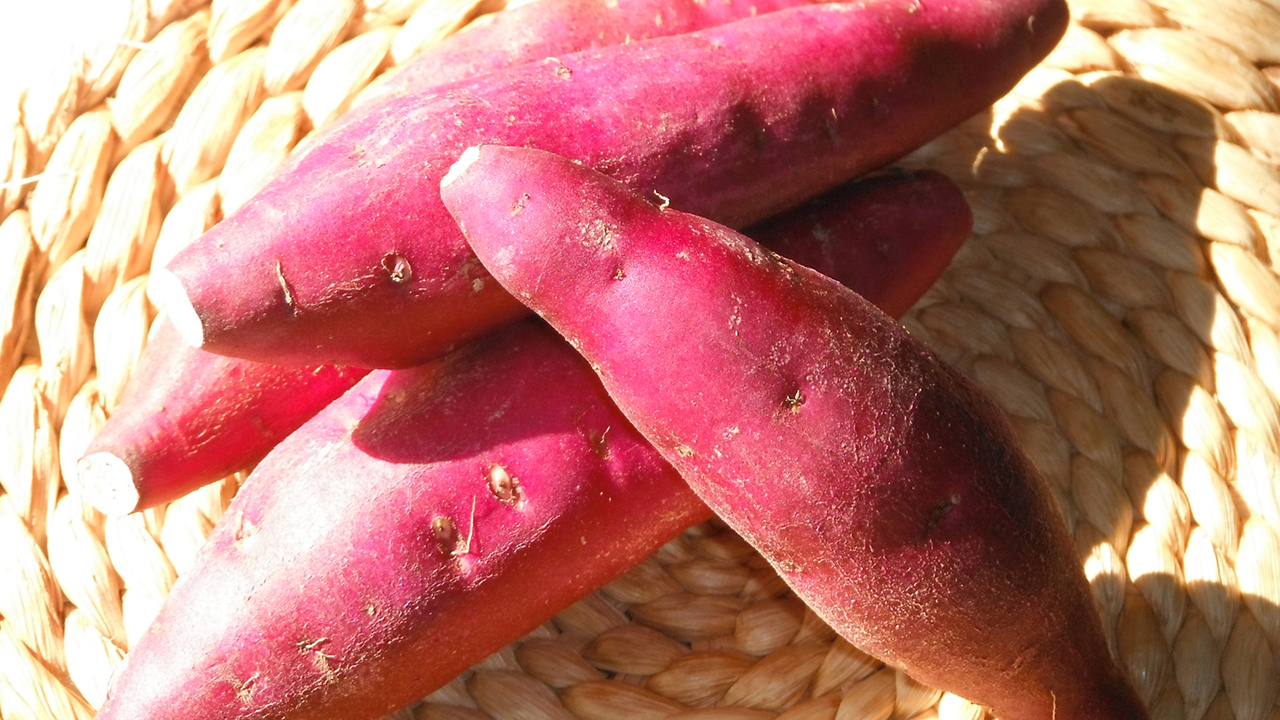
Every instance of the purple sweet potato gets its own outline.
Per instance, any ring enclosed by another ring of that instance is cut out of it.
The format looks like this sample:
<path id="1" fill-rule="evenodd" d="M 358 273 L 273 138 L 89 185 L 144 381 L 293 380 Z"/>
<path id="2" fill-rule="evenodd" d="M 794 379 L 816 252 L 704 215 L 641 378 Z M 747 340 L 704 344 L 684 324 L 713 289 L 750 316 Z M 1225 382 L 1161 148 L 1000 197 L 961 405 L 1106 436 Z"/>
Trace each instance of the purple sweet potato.
<path id="1" fill-rule="evenodd" d="M 722 225 L 653 205 L 615 181 L 563 158 L 533 149 L 484 146 L 467 152 L 443 182 L 442 198 L 492 276 L 548 320 L 590 361 L 618 406 L 718 515 L 761 552 L 802 599 L 847 640 L 920 680 L 989 706 L 1003 720 L 1133 720 L 1146 717 L 1141 701 L 1113 662 L 1074 544 L 1048 489 L 995 404 L 862 298 L 822 276 L 779 257 Z"/>
<path id="2" fill-rule="evenodd" d="M 167 321 L 145 351 L 128 391 L 80 461 L 75 485 L 80 495 L 106 513 L 126 513 L 166 502 L 228 474 L 251 467 L 286 436 L 353 385 L 368 371 L 351 368 L 275 365 L 217 355 L 186 345 Z M 929 288 L 967 236 L 973 220 L 960 189 L 940 173 L 923 171 L 906 174 L 890 174 L 851 182 L 805 205 L 752 227 L 746 232 L 761 242 L 849 286 L 892 315 L 900 316 Z"/>
<path id="3" fill-rule="evenodd" d="M 190 341 L 214 352 L 273 362 L 403 366 L 419 363 L 527 312 L 487 277 L 440 203 L 437 183 L 464 147 L 480 142 L 526 145 L 559 152 L 606 172 L 643 193 L 659 193 L 679 207 L 741 228 L 895 159 L 990 104 L 1051 49 L 1064 30 L 1068 14 L 1063 0 L 938 0 L 921 4 L 874 0 L 856 5 L 824 5 L 787 9 L 687 34 L 550 58 L 437 90 L 393 96 L 353 112 L 291 163 L 253 199 L 178 255 L 153 281 L 169 288 L 179 328 Z"/>
<path id="4" fill-rule="evenodd" d="M 683 529 L 711 513 L 613 407 L 590 369 L 554 332 L 532 318 L 418 369 L 374 372 L 275 448 L 249 476 L 193 566 L 178 582 L 154 623 L 125 658 L 98 720 L 168 720 L 174 718 L 352 720 L 376 718 L 423 696 L 643 559 Z"/>

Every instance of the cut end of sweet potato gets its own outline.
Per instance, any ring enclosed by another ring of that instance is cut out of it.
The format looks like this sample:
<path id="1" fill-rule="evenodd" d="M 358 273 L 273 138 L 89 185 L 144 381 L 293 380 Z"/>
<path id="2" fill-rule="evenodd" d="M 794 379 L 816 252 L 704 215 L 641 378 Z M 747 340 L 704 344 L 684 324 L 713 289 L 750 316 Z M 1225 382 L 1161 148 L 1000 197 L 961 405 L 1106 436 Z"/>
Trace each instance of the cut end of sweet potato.
<path id="1" fill-rule="evenodd" d="M 84 501 L 107 515 L 124 515 L 135 511 L 138 507 L 140 496 L 133 477 L 133 472 L 125 462 L 113 453 L 99 452 L 81 458 L 77 465 L 77 492 Z"/>
<path id="2" fill-rule="evenodd" d="M 463 174 L 469 166 L 479 158 L 480 146 L 470 146 L 460 155 L 458 160 L 453 164 L 441 181 L 441 188 L 447 186 Z"/>
<path id="3" fill-rule="evenodd" d="M 154 273 L 150 280 L 150 290 L 162 312 L 166 313 L 184 341 L 193 347 L 200 348 L 204 343 L 204 331 L 203 324 L 196 312 L 186 290 L 179 279 L 171 272 L 163 269 Z"/>

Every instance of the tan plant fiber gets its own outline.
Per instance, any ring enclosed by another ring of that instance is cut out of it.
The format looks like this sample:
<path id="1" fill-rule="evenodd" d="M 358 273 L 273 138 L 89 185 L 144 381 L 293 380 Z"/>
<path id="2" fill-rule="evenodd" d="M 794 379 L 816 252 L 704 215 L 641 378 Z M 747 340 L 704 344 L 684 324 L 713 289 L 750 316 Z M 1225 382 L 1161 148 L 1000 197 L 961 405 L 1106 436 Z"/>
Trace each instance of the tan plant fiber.
<path id="1" fill-rule="evenodd" d="M 1167 29 L 1141 29 L 1121 32 L 1112 38 L 1112 46 L 1145 77 L 1178 91 L 1201 97 L 1215 106 L 1229 110 L 1253 109 L 1276 111 L 1276 90 L 1247 58 L 1231 46 L 1192 31 Z"/>
<path id="2" fill-rule="evenodd" d="M 1152 4 L 1174 22 L 1232 46 L 1252 62 L 1269 64 L 1280 62 L 1280 9 L 1259 0 L 1220 0 L 1212 4 L 1186 0 L 1155 0 Z"/>
<path id="3" fill-rule="evenodd" d="M 98 218 L 86 242 L 84 308 L 88 317 L 96 316 L 107 296 L 119 286 L 147 272 L 151 263 L 151 257 L 160 229 L 167 192 L 160 163 L 164 138 L 157 138 L 139 145 L 119 163 L 107 184 Z"/>
<path id="4" fill-rule="evenodd" d="M 357 95 L 390 61 L 389 50 L 400 29 L 394 26 L 385 26 L 372 29 L 347 41 L 324 57 L 316 67 L 305 87 L 303 105 L 314 127 L 323 127 L 349 108 Z"/>
<path id="5" fill-rule="evenodd" d="M 0 122 L 0 219 L 6 218 L 17 209 L 24 198 L 30 183 L 26 180 L 31 150 L 27 132 L 21 121 L 17 112 L 11 112 L 7 118 Z"/>
<path id="6" fill-rule="evenodd" d="M 42 270 L 41 258 L 31 230 L 30 215 L 25 209 L 11 213 L 0 225 L 0 308 L 4 312 L 0 317 L 0 394 L 20 362 L 28 335 L 31 330 L 35 306 L 34 290 L 38 275 Z"/>
<path id="7" fill-rule="evenodd" d="M 135 278 L 117 287 L 106 299 L 94 325 L 93 338 L 97 371 L 97 384 L 108 413 L 115 408 L 146 344 L 154 313 L 145 291 L 149 277 L 144 275 Z"/>
<path id="8" fill-rule="evenodd" d="M 49 272 L 63 265 L 72 254 L 83 247 L 98 216 L 108 174 L 111 169 L 116 138 L 107 110 L 99 109 L 79 116 L 70 125 L 55 147 L 44 170 L 41 182 L 32 190 L 29 203 L 32 230 Z"/>
<path id="9" fill-rule="evenodd" d="M 41 380 L 49 400 L 53 405 L 54 424 L 59 424 L 72 398 L 92 371 L 94 350 L 90 325 L 85 315 L 83 299 L 85 284 L 84 262 L 86 253 L 81 249 L 58 268 L 41 291 L 36 302 L 34 326 L 40 349 Z"/>
<path id="10" fill-rule="evenodd" d="M 132 59 L 122 75 L 116 92 L 108 101 L 122 150 L 126 152 L 153 135 L 170 121 L 180 108 L 194 78 L 207 61 L 206 41 L 211 13 L 206 9 L 165 27 Z"/>
<path id="11" fill-rule="evenodd" d="M 359 11 L 358 0 L 298 0 L 284 15 L 274 29 L 265 62 L 264 81 L 268 94 L 274 95 L 301 89 L 323 57 L 340 44 L 346 37 Z"/>
<path id="12" fill-rule="evenodd" d="M 5 576 L 14 580 L 0 588 L 0 611 L 6 619 L 5 629 L 29 651 L 44 662 L 55 672 L 64 672 L 66 668 L 62 619 L 62 597 L 43 552 L 24 519 L 14 512 L 15 508 L 6 504 L 5 511 L 0 513 L 0 538 L 3 542 L 0 564 Z"/>
<path id="13" fill-rule="evenodd" d="M 1158 10 L 1143 0 L 1077 0 L 1070 4 L 1072 18 L 1084 26 L 1100 30 L 1112 30 L 1128 28 L 1141 28 L 1161 25 L 1161 18 Z"/>
<path id="14" fill-rule="evenodd" d="M 365 0 L 357 32 L 363 33 L 373 28 L 387 26 L 398 26 L 404 23 L 425 0 Z"/>
<path id="15" fill-rule="evenodd" d="M 65 718 L 69 720 L 89 720 L 93 714 L 92 709 L 78 692 L 69 688 L 16 638 L 7 623 L 0 627 L 0 707 L 4 708 L 5 718 Z"/>
<path id="16" fill-rule="evenodd" d="M 48 387 L 43 369 L 35 363 L 23 364 L 14 375 L 0 400 L 0 426 L 5 430 L 0 436 L 4 451 L 0 454 L 0 485 L 6 493 L 0 497 L 10 512 L 23 522 L 37 547 L 44 546 L 49 519 L 53 511 L 60 481 L 60 466 L 57 455 L 57 441 L 53 402 L 47 394 Z"/>
<path id="17" fill-rule="evenodd" d="M 279 96 L 268 98 L 247 121 L 231 146 L 217 184 L 223 217 L 228 215 L 256 193 L 288 156 L 301 138 L 307 125 L 307 118 L 303 108 L 303 94 L 298 90 Z"/>
<path id="18" fill-rule="evenodd" d="M 459 29 L 476 15 L 484 0 L 425 0 L 408 19 L 394 40 L 391 49 L 391 55 L 395 64 L 402 64 L 418 52 L 441 40 Z"/>
<path id="19" fill-rule="evenodd" d="M 28 176 L 40 173 L 44 168 L 55 146 L 82 110 L 80 103 L 81 88 L 85 82 L 83 63 L 80 58 L 67 57 L 44 69 L 43 77 L 26 89 L 20 102 L 20 116 L 30 144 L 27 171 Z"/>
<path id="20" fill-rule="evenodd" d="M 107 414 L 102 396 L 98 389 L 97 376 L 90 376 L 73 397 L 63 420 L 59 435 L 59 451 L 61 472 L 65 483 L 74 486 L 76 479 L 76 464 L 83 455 L 89 443 L 105 423 Z"/>
<path id="21" fill-rule="evenodd" d="M 208 50 L 211 59 L 216 63 L 220 63 L 234 56 L 251 45 L 275 25 L 281 16 L 292 5 L 291 0 L 215 0 L 211 5 L 211 15 L 209 31 Z"/>
<path id="22" fill-rule="evenodd" d="M 217 65 L 203 77 L 176 117 L 162 158 L 168 169 L 179 197 L 220 172 L 237 134 L 265 98 L 263 77 L 266 48 L 258 47 Z"/>

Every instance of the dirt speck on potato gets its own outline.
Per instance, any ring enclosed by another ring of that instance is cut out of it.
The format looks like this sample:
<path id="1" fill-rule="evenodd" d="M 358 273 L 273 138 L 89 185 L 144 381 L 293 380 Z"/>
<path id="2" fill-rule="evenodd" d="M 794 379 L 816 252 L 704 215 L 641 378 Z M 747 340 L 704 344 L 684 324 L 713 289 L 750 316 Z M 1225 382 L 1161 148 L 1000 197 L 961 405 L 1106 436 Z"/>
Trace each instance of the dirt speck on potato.
<path id="1" fill-rule="evenodd" d="M 397 252 L 393 251 L 384 255 L 380 264 L 383 271 L 387 273 L 392 283 L 396 285 L 403 285 L 409 283 L 413 277 L 413 269 L 407 258 Z"/>
<path id="2" fill-rule="evenodd" d="M 523 503 L 523 490 L 517 477 L 512 476 L 504 466 L 495 463 L 489 466 L 487 473 L 487 483 L 490 493 L 503 504 L 509 507 L 514 507 Z"/>

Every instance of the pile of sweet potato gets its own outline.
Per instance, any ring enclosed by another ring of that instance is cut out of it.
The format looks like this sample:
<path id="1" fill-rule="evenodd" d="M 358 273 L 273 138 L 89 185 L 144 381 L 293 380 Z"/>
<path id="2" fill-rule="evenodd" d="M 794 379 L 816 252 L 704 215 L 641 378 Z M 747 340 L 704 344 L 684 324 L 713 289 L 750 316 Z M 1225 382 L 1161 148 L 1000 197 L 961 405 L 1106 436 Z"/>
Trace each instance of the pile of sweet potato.
<path id="1" fill-rule="evenodd" d="M 375 718 L 425 694 L 638 562 L 685 528 L 716 513 L 753 545 L 812 608 L 845 638 L 923 681 L 989 705 L 1004 720 L 1145 718 L 1145 710 L 1111 660 L 1072 542 L 1047 490 L 994 405 L 893 323 L 925 291 L 967 234 L 972 220 L 957 188 L 935 173 L 868 175 L 994 102 L 1055 45 L 1067 22 L 1062 0 L 872 0 L 854 3 L 618 0 L 601 4 L 539 0 L 455 36 L 382 85 L 379 95 L 311 143 L 257 196 L 176 257 L 153 281 L 170 309 L 124 399 L 81 463 L 77 491 L 106 511 L 129 512 L 165 501 L 238 468 L 258 464 L 159 616 L 127 656 L 99 718 Z"/>

